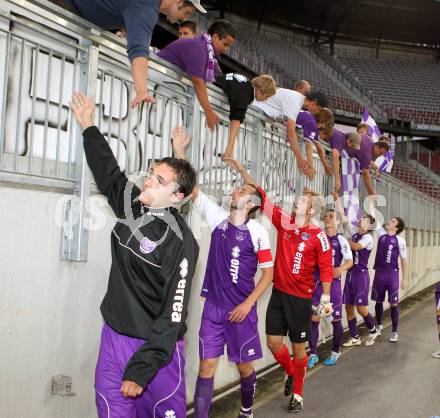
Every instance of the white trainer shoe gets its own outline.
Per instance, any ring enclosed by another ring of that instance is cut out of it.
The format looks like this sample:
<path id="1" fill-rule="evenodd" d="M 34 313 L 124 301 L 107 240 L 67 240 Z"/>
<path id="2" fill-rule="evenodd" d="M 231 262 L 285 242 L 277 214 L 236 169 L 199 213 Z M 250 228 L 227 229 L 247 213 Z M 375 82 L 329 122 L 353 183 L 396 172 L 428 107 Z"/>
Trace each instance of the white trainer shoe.
<path id="1" fill-rule="evenodd" d="M 396 332 L 392 332 L 389 340 L 391 342 L 398 342 L 399 336 L 398 338 L 398 333 Z"/>
<path id="2" fill-rule="evenodd" d="M 383 325 L 377 325 L 376 328 L 376 330 L 379 335 L 380 336 L 381 336 L 383 328 Z"/>
<path id="3" fill-rule="evenodd" d="M 350 338 L 352 339 L 343 344 L 344 347 L 358 346 L 361 345 L 361 339 L 359 338 Z"/>
<path id="4" fill-rule="evenodd" d="M 433 353 L 432 356 L 433 358 L 440 359 L 440 351 Z"/>
<path id="5" fill-rule="evenodd" d="M 370 346 L 374 344 L 376 340 L 379 336 L 380 334 L 376 331 L 374 334 L 370 333 L 368 338 L 365 344 L 366 346 Z"/>

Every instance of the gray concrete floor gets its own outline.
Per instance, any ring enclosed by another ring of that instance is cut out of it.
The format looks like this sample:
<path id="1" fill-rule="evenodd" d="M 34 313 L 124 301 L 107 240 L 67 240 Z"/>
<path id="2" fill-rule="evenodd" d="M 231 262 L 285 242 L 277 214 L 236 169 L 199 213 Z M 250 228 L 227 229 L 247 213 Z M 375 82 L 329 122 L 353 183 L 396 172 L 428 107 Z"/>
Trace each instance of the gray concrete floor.
<path id="1" fill-rule="evenodd" d="M 402 316 L 399 326 L 399 343 L 389 343 L 390 327 L 385 328 L 382 335 L 373 346 L 368 347 L 362 346 L 345 350 L 337 365 L 332 367 L 318 366 L 309 372 L 305 383 L 304 400 L 304 410 L 296 415 L 302 418 L 429 418 L 440 414 L 440 360 L 431 358 L 431 353 L 439 348 L 436 327 L 434 301 L 430 298 L 421 301 L 411 308 Z M 286 417 L 288 401 L 283 395 L 279 389 L 274 393 L 267 393 L 255 403 L 254 418 L 268 417 L 273 418 Z"/>

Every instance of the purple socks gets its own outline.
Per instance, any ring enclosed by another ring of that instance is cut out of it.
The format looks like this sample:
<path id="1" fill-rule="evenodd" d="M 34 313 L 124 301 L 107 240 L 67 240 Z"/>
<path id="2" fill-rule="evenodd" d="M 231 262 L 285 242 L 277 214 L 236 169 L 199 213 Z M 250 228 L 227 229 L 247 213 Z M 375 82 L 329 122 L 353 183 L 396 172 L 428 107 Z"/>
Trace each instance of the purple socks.
<path id="1" fill-rule="evenodd" d="M 375 307 L 375 311 L 376 321 L 377 325 L 382 325 L 383 309 L 383 303 L 376 303 Z"/>
<path id="2" fill-rule="evenodd" d="M 391 306 L 391 312 L 392 328 L 392 332 L 397 332 L 398 325 L 399 319 L 399 310 L 398 306 Z"/>
<path id="3" fill-rule="evenodd" d="M 208 418 L 209 411 L 213 394 L 213 388 L 214 378 L 206 378 L 198 377 L 197 380 L 194 399 L 194 418 Z"/>
<path id="4" fill-rule="evenodd" d="M 252 412 L 252 408 L 255 394 L 256 386 L 256 374 L 253 370 L 252 374 L 247 377 L 241 377 L 240 384 L 241 382 L 241 396 L 242 404 L 241 411 L 242 415 L 250 415 Z"/>
<path id="5" fill-rule="evenodd" d="M 376 331 L 376 330 L 373 319 L 370 313 L 369 313 L 364 317 L 363 318 L 365 323 L 370 332 L 370 333 L 374 334 Z"/>
<path id="6" fill-rule="evenodd" d="M 333 328 L 333 349 L 332 347 L 333 352 L 338 353 L 340 352 L 340 347 L 342 342 L 343 334 L 343 327 L 341 321 L 334 321 L 332 322 Z"/>
<path id="7" fill-rule="evenodd" d="M 357 326 L 357 322 L 356 318 L 352 318 L 354 319 L 348 320 L 348 324 L 351 336 L 353 337 L 351 338 L 359 338 L 359 334 Z"/>
<path id="8" fill-rule="evenodd" d="M 310 350 L 310 354 L 317 354 L 317 345 L 319 337 L 319 322 L 313 321 L 312 320 L 312 324 L 311 337 L 309 342 Z"/>

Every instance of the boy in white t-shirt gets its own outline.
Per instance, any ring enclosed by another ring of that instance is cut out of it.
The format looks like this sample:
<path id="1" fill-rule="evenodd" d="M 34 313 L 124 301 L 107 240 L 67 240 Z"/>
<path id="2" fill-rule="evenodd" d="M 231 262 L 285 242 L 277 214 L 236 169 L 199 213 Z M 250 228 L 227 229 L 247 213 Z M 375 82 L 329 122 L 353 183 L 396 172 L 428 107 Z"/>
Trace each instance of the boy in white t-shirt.
<path id="1" fill-rule="evenodd" d="M 275 95 L 262 102 L 253 101 L 252 105 L 262 110 L 265 114 L 274 119 L 284 122 L 286 122 L 288 138 L 290 146 L 296 158 L 299 170 L 303 173 L 309 176 L 313 176 L 313 169 L 309 162 L 304 158 L 299 147 L 296 132 L 296 120 L 305 100 L 305 96 L 299 92 L 283 88 L 277 88 Z"/>

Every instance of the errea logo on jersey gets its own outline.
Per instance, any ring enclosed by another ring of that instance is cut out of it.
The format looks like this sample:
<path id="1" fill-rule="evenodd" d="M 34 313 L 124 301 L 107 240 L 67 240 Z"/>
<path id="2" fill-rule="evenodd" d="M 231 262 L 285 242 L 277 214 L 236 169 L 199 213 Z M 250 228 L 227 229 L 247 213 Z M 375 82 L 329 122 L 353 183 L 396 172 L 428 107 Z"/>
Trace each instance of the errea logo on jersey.
<path id="1" fill-rule="evenodd" d="M 239 246 L 236 246 L 232 248 L 231 254 L 233 258 L 232 257 L 231 261 L 230 271 L 232 279 L 232 282 L 236 284 L 238 281 L 239 264 L 240 248 Z"/>
<path id="2" fill-rule="evenodd" d="M 173 410 L 167 410 L 165 413 L 164 418 L 176 418 L 175 411 Z"/>
<path id="3" fill-rule="evenodd" d="M 294 258 L 294 262 L 292 272 L 294 274 L 299 274 L 299 271 L 301 267 L 301 263 L 303 254 L 299 251 L 297 251 Z"/>
<path id="4" fill-rule="evenodd" d="M 321 243 L 322 248 L 323 252 L 325 252 L 330 249 L 330 245 L 326 235 L 325 232 L 321 231 L 317 236 Z"/>
<path id="5" fill-rule="evenodd" d="M 173 311 L 171 317 L 172 322 L 176 323 L 180 323 L 182 318 L 182 314 L 184 298 L 184 293 L 186 285 L 186 277 L 188 273 L 188 262 L 185 257 L 180 264 L 180 275 L 182 278 L 178 283 L 174 298 L 174 302 L 172 307 Z"/>

